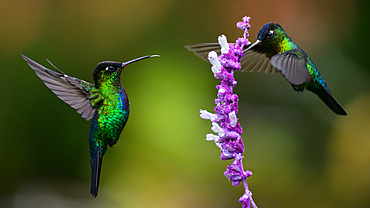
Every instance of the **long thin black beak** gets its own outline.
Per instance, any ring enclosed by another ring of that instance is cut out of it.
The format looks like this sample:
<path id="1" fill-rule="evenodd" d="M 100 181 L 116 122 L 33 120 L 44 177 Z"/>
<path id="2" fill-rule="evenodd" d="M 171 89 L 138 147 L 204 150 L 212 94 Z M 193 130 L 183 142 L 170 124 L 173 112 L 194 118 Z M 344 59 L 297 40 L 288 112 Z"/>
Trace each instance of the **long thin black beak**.
<path id="1" fill-rule="evenodd" d="M 134 62 L 142 60 L 147 58 L 156 57 L 161 57 L 158 55 L 149 55 L 145 56 L 131 60 L 126 62 L 122 63 L 122 68 Z"/>
<path id="2" fill-rule="evenodd" d="M 245 52 L 257 45 L 261 43 L 263 41 L 258 40 L 257 39 L 254 43 L 245 50 L 242 52 Z"/>

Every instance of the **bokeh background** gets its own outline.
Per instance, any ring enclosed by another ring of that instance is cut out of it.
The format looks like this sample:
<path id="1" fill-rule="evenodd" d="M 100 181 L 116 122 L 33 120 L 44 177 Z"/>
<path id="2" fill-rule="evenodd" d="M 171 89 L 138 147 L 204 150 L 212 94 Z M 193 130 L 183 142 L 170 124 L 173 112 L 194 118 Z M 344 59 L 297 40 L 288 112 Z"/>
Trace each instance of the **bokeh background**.
<path id="1" fill-rule="evenodd" d="M 349 115 L 345 117 L 337 116 L 312 93 L 296 93 L 280 75 L 236 73 L 238 84 L 235 90 L 240 98 L 239 118 L 244 130 L 243 139 L 246 147 L 244 166 L 254 173 L 248 181 L 258 207 L 314 207 L 337 208 L 352 207 L 361 208 L 370 207 L 370 104 L 369 3 L 365 0 L 332 0 L 230 1 L 166 0 L 144 1 L 93 0 L 87 1 L 7 0 L 0 1 L 0 68 L 1 73 L 0 136 L 0 207 L 11 208 L 78 207 L 101 208 L 133 207 L 168 208 L 241 207 L 237 200 L 243 193 L 243 187 L 233 187 L 223 174 L 230 161 L 219 161 L 219 150 L 213 143 L 205 141 L 205 135 L 210 132 L 211 123 L 199 118 L 198 109 L 213 109 L 217 82 L 210 69 L 210 65 L 186 50 L 183 45 L 202 42 L 216 42 L 219 34 L 226 34 L 230 42 L 243 34 L 235 25 L 245 15 L 252 16 L 251 41 L 255 41 L 257 32 L 262 25 L 271 21 L 281 24 L 293 40 L 301 46 L 313 59 L 334 95 L 344 107 Z M 89 123 L 47 89 L 21 57 L 20 52 L 47 66 L 46 57 L 67 74 L 92 82 L 92 72 L 98 62 L 105 60 L 125 61 L 148 54 L 161 54 L 160 58 L 150 59 L 130 65 L 123 73 L 122 80 L 131 102 L 131 115 L 117 145 L 107 151 L 104 159 L 98 198 L 94 200 L 89 193 L 90 173 L 88 139 Z"/>

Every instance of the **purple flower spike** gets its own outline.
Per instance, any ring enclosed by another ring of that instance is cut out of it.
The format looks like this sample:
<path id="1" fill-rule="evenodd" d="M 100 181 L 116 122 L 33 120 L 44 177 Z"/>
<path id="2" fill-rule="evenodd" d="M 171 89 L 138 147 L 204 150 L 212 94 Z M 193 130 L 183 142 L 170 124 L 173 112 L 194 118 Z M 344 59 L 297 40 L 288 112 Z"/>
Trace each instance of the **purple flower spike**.
<path id="1" fill-rule="evenodd" d="M 206 141 L 214 141 L 216 146 L 220 148 L 221 153 L 220 160 L 234 160 L 230 166 L 228 166 L 224 174 L 232 183 L 233 186 L 238 186 L 241 182 L 245 189 L 244 195 L 239 198 L 243 208 L 257 208 L 257 207 L 252 198 L 252 194 L 247 185 L 247 178 L 251 176 L 252 172 L 248 170 L 244 171 L 242 160 L 244 151 L 244 145 L 241 138 L 242 130 L 237 118 L 238 108 L 238 96 L 233 93 L 233 88 L 237 83 L 234 78 L 234 72 L 241 69 L 241 59 L 244 55 L 243 50 L 244 46 L 251 44 L 247 38 L 249 35 L 248 30 L 250 27 L 250 17 L 244 17 L 241 22 L 237 22 L 237 27 L 244 31 L 243 37 L 236 40 L 236 44 L 229 44 L 225 35 L 219 36 L 218 41 L 221 47 L 221 55 L 217 57 L 217 53 L 213 51 L 209 53 L 208 58 L 212 65 L 211 69 L 215 78 L 221 81 L 221 84 L 216 86 L 218 92 L 217 97 L 215 100 L 216 107 L 214 109 L 216 113 L 214 114 L 204 110 L 200 110 L 200 118 L 211 120 L 212 124 L 212 131 L 217 134 L 207 134 Z"/>

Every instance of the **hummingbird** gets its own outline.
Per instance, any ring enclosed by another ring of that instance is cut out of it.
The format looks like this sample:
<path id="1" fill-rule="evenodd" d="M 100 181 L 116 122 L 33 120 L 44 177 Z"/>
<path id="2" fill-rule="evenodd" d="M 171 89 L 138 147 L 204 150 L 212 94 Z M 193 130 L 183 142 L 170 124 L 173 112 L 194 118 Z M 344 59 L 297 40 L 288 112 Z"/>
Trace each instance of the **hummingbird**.
<path id="1" fill-rule="evenodd" d="M 295 43 L 291 39 L 280 25 L 276 23 L 267 23 L 261 27 L 257 35 L 257 39 L 254 43 L 249 45 L 243 50 L 244 54 L 241 60 L 242 71 L 254 72 L 261 73 L 261 72 L 274 74 L 279 72 L 291 85 L 296 92 L 301 92 L 305 89 L 314 93 L 333 111 L 339 115 L 347 115 L 344 109 L 334 97 L 330 91 L 327 85 L 313 62 L 306 52 Z M 220 47 L 218 43 L 202 43 L 198 44 L 188 45 L 185 47 L 207 61 L 208 52 L 214 50 L 218 52 L 220 51 Z"/>
<path id="2" fill-rule="evenodd" d="M 134 59 L 123 63 L 114 61 L 105 61 L 98 63 L 93 73 L 94 84 L 69 76 L 60 70 L 47 60 L 56 71 L 47 68 L 34 61 L 22 54 L 22 57 L 49 89 L 63 101 L 75 109 L 84 118 L 88 121 L 92 119 L 90 127 L 89 138 L 91 173 L 91 193 L 94 198 L 97 197 L 102 163 L 102 159 L 109 145 L 111 147 L 117 143 L 121 133 L 127 122 L 130 110 L 129 102 L 127 94 L 120 80 L 121 73 L 124 67 L 134 62 L 148 58 L 160 56 L 158 55 L 149 55 Z"/>

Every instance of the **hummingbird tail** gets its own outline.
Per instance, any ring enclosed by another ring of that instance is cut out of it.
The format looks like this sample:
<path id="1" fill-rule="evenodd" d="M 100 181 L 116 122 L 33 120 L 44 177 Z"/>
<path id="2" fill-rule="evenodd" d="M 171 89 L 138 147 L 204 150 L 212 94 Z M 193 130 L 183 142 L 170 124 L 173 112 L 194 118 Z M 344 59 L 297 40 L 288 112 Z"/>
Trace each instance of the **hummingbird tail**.
<path id="1" fill-rule="evenodd" d="M 343 108 L 339 103 L 334 97 L 329 90 L 322 86 L 318 89 L 315 89 L 311 88 L 307 89 L 315 93 L 329 108 L 337 114 L 340 115 L 347 115 L 346 111 Z"/>
<path id="2" fill-rule="evenodd" d="M 92 172 L 91 181 L 91 194 L 96 198 L 98 191 L 100 176 L 102 161 L 102 157 L 100 156 L 100 152 L 98 148 L 96 150 L 96 154 L 92 157 L 91 158 L 91 168 Z"/>

